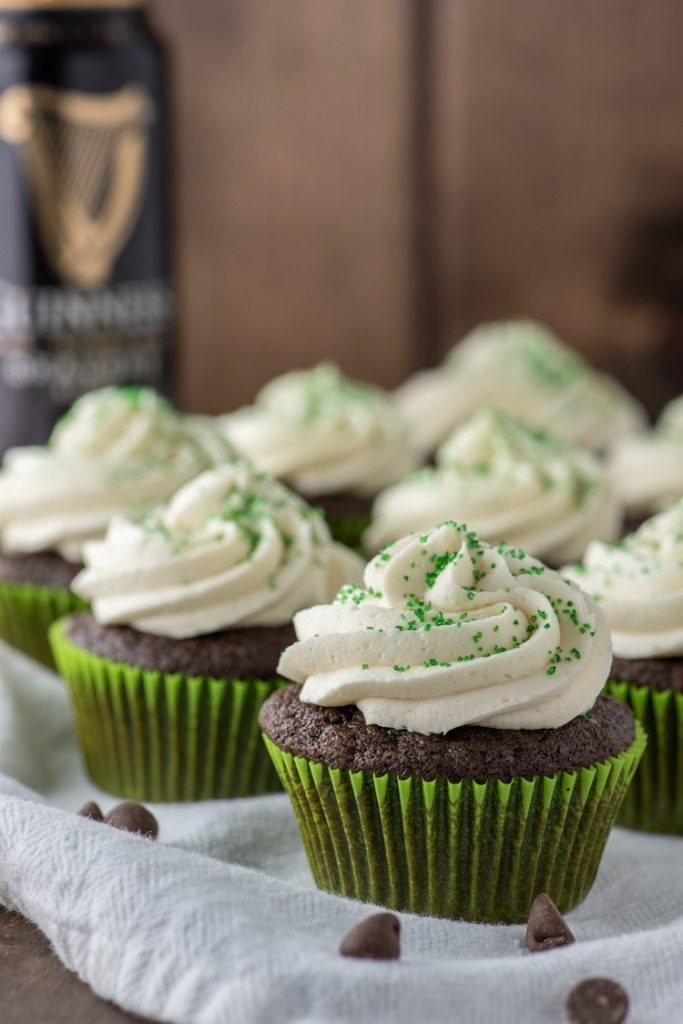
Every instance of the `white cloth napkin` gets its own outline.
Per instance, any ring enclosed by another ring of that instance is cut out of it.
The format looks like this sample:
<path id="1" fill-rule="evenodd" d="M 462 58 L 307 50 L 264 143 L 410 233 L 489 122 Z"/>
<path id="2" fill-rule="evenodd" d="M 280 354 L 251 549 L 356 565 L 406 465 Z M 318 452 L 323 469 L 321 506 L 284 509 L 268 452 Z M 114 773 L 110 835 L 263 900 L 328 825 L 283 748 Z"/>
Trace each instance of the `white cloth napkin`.
<path id="1" fill-rule="evenodd" d="M 651 837 L 618 830 L 612 835 L 595 888 L 583 905 L 567 917 L 579 942 L 552 952 L 529 954 L 524 948 L 524 927 L 471 925 L 402 915 L 402 959 L 396 963 L 342 959 L 336 950 L 344 933 L 369 912 L 369 907 L 318 892 L 313 885 L 286 796 L 226 802 L 153 806 L 162 830 L 158 844 L 75 816 L 73 812 L 90 797 L 108 809 L 117 800 L 97 791 L 82 771 L 64 687 L 57 678 L 0 643 L 0 902 L 33 920 L 49 938 L 61 960 L 99 994 L 126 1009 L 158 1021 L 197 1024 L 383 1024 L 561 1024 L 567 991 L 584 976 L 609 976 L 626 987 L 632 1003 L 629 1024 L 683 1022 L 683 839 Z"/>

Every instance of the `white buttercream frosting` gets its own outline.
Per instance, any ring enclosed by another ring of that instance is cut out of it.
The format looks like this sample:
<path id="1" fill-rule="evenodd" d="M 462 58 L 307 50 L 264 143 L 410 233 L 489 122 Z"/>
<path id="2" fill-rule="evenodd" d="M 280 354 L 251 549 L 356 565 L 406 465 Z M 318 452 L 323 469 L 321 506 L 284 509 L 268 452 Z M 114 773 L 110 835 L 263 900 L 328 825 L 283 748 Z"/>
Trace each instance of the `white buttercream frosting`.
<path id="1" fill-rule="evenodd" d="M 91 392 L 79 399 L 56 426 L 47 445 L 17 448 L 6 453 L 0 475 L 0 545 L 5 552 L 19 555 L 54 549 L 72 561 L 80 561 L 83 541 L 103 535 L 113 514 L 158 503 L 209 466 L 224 463 L 235 456 L 232 447 L 208 418 L 180 415 L 153 389 L 112 387 Z"/>
<path id="2" fill-rule="evenodd" d="M 683 656 L 683 498 L 665 511 L 653 517 L 615 546 L 595 542 L 587 549 L 582 565 L 566 567 L 563 572 L 592 595 L 604 610 L 611 628 L 615 655 L 626 658 L 655 658 Z"/>
<path id="3" fill-rule="evenodd" d="M 563 344 L 552 332 L 532 321 L 519 320 L 484 325 L 474 330 L 455 347 L 442 366 L 413 375 L 397 392 L 399 403 L 412 428 L 416 449 L 423 453 L 431 452 L 457 424 L 465 420 L 481 405 L 492 405 L 535 426 L 543 427 L 559 437 L 598 450 L 606 449 L 619 438 L 643 429 L 646 415 L 638 402 L 610 376 L 595 371 L 576 353 Z"/>
<path id="4" fill-rule="evenodd" d="M 303 494 L 312 496 L 343 492 L 370 495 L 404 475 L 414 465 L 407 426 L 393 397 L 377 388 L 345 378 L 333 365 L 322 364 L 308 371 L 295 371 L 274 379 L 258 394 L 254 405 L 223 417 L 220 422 L 227 436 L 240 454 L 252 461 L 257 467 L 281 479 Z"/>
<path id="5" fill-rule="evenodd" d="M 499 728 L 532 729 L 560 727 L 592 707 L 608 675 L 612 658 L 609 631 L 604 615 L 592 600 L 578 588 L 519 549 L 485 544 L 460 524 L 444 523 L 424 535 L 412 534 L 389 546 L 371 561 L 365 571 L 364 588 L 343 587 L 333 604 L 310 608 L 294 616 L 298 641 L 283 653 L 278 671 L 285 677 L 302 684 L 301 700 L 324 706 L 356 705 L 370 724 L 424 733 L 443 733 L 467 723 Z"/>
<path id="6" fill-rule="evenodd" d="M 438 468 L 422 469 L 381 493 L 373 505 L 373 521 L 365 537 L 368 550 L 375 551 L 388 542 L 413 531 L 424 530 L 449 517 L 464 521 L 483 539 L 489 542 L 504 541 L 557 564 L 580 557 L 591 539 L 613 540 L 618 536 L 621 522 L 620 509 L 602 466 L 590 452 L 557 439 L 487 407 L 474 414 L 468 422 L 455 430 L 437 453 Z"/>
<path id="7" fill-rule="evenodd" d="M 642 435 L 623 439 L 615 448 L 610 461 L 609 470 L 615 489 L 628 509 L 635 513 L 650 513 L 667 508 L 674 501 L 683 495 L 683 395 L 668 404 L 664 409 L 654 429 Z"/>
<path id="8" fill-rule="evenodd" d="M 142 632 L 178 638 L 193 637 L 236 626 L 276 626 L 288 623 L 296 611 L 314 602 L 329 600 L 342 584 L 361 581 L 363 563 L 351 550 L 332 542 L 322 516 L 282 485 L 244 462 L 237 461 L 203 473 L 179 490 L 167 505 L 156 509 L 140 522 L 119 517 L 112 520 L 105 539 L 84 545 L 85 568 L 71 585 L 76 593 L 90 601 L 95 619 L 104 624 L 127 624 Z"/>

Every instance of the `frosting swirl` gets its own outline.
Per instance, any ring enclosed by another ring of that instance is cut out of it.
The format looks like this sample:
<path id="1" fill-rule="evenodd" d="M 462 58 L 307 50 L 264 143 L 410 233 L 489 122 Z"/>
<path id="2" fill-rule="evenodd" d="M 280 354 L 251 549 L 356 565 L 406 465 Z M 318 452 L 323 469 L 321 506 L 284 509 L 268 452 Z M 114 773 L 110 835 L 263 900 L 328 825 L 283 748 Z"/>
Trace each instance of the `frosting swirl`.
<path id="1" fill-rule="evenodd" d="M 466 522 L 488 542 L 504 541 L 556 564 L 581 556 L 591 538 L 616 539 L 620 525 L 620 512 L 614 494 L 597 459 L 587 451 L 567 444 L 493 409 L 484 408 L 456 430 L 437 452 L 438 469 L 423 469 L 381 493 L 373 505 L 373 521 L 365 537 L 369 550 L 376 551 L 380 546 L 411 531 L 427 529 L 452 515 Z"/>
<path id="2" fill-rule="evenodd" d="M 609 631 L 602 612 L 584 592 L 522 551 L 504 546 L 490 547 L 461 524 L 446 522 L 424 535 L 411 534 L 386 548 L 366 566 L 364 588 L 343 587 L 333 604 L 303 610 L 294 618 L 298 641 L 282 654 L 279 673 L 303 685 L 301 700 L 325 706 L 357 705 L 367 723 L 424 733 L 443 733 L 467 723 L 497 728 L 533 729 L 559 727 L 592 707 L 608 675 L 611 662 Z"/>
<path id="3" fill-rule="evenodd" d="M 464 420 L 481 405 L 492 405 L 533 425 L 550 429 L 555 436 L 598 450 L 607 449 L 618 437 L 639 431 L 645 423 L 644 412 L 638 402 L 613 378 L 595 371 L 576 353 L 567 347 L 551 332 L 533 321 L 520 320 L 486 324 L 474 330 L 455 347 L 440 367 L 413 375 L 397 392 L 398 401 L 413 430 L 417 449 L 423 453 L 431 452 L 453 427 Z"/>
<path id="4" fill-rule="evenodd" d="M 615 655 L 625 658 L 655 658 L 683 656 L 683 498 L 665 511 L 647 521 L 635 532 L 627 536 L 616 546 L 595 542 L 587 548 L 583 564 L 566 567 L 563 572 L 594 597 L 603 609 L 611 627 Z"/>
<path id="5" fill-rule="evenodd" d="M 154 510 L 141 522 L 119 517 L 112 520 L 105 539 L 84 545 L 85 568 L 71 585 L 76 593 L 92 602 L 93 616 L 103 624 L 128 624 L 138 630 L 179 639 L 202 635 L 233 626 L 274 626 L 289 623 L 295 611 L 313 602 L 327 600 L 344 583 L 353 583 L 361 578 L 363 564 L 352 551 L 333 543 L 321 515 L 287 489 L 245 463 L 237 461 L 203 473 L 179 490 L 167 505 Z"/>
<path id="6" fill-rule="evenodd" d="M 609 472 L 617 492 L 628 509 L 635 513 L 649 513 L 664 509 L 683 494 L 683 395 L 665 406 L 654 429 L 643 435 L 625 439 L 615 446 L 609 466 Z"/>
<path id="7" fill-rule="evenodd" d="M 291 372 L 273 380 L 258 394 L 254 405 L 223 417 L 221 422 L 227 436 L 241 455 L 249 459 L 259 468 L 283 480 L 303 494 L 311 496 L 345 492 L 367 495 L 398 479 L 412 467 L 407 425 L 403 420 L 394 399 L 377 388 L 345 378 L 334 365 L 322 364 L 310 370 Z"/>
<path id="8" fill-rule="evenodd" d="M 70 561 L 80 561 L 83 541 L 103 535 L 113 514 L 158 503 L 210 465 L 221 464 L 235 456 L 229 444 L 207 417 L 179 415 L 163 398 L 150 388 L 109 387 L 84 395 L 57 424 L 47 445 L 17 448 L 6 453 L 0 477 L 0 545 L 5 552 L 19 555 L 54 549 Z"/>

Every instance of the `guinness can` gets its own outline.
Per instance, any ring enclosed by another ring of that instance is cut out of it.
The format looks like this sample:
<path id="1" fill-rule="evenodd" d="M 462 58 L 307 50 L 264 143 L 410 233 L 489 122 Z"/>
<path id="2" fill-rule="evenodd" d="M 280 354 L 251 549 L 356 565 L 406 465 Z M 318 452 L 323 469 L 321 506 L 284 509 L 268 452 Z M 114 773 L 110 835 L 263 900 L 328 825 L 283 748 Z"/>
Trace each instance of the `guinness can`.
<path id="1" fill-rule="evenodd" d="M 169 380 L 174 298 L 169 283 L 167 124 L 164 51 L 139 0 L 0 0 L 0 454 L 12 445 L 44 442 L 57 416 L 83 392 L 108 384 L 148 384 L 167 391 Z"/>

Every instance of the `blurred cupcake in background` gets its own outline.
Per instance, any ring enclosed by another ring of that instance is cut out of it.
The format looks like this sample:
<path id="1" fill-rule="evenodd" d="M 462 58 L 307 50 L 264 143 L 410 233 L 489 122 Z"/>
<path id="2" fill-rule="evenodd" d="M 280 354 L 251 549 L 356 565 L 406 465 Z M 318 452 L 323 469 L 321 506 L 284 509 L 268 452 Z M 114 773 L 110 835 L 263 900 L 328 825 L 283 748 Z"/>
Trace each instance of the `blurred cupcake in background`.
<path id="1" fill-rule="evenodd" d="M 650 740 L 643 761 L 622 808 L 620 823 L 634 828 L 683 835 L 683 499 L 645 523 L 615 546 L 595 542 L 588 547 L 582 565 L 566 567 L 562 572 L 592 595 L 602 608 L 610 624 L 615 655 L 607 692 L 629 704 L 644 726 Z"/>
<path id="2" fill-rule="evenodd" d="M 47 664 L 52 664 L 46 630 L 52 620 L 81 605 L 68 588 L 81 565 L 83 543 L 103 535 L 113 514 L 152 506 L 208 467 L 223 463 L 235 456 L 232 447 L 208 418 L 178 414 L 154 389 L 110 387 L 83 395 L 57 424 L 47 445 L 12 449 L 6 453 L 0 475 L 0 638 Z"/>
<path id="3" fill-rule="evenodd" d="M 255 404 L 221 418 L 220 424 L 230 442 L 257 467 L 282 480 L 308 500 L 324 509 L 333 536 L 350 547 L 357 547 L 369 520 L 372 497 L 383 487 L 401 478 L 414 465 L 408 428 L 393 397 L 379 389 L 347 378 L 334 365 L 322 364 L 310 370 L 290 372 L 273 380 L 258 393 Z"/>
<path id="4" fill-rule="evenodd" d="M 99 787 L 130 798 L 155 801 L 190 800 L 252 795 L 280 787 L 259 736 L 256 717 L 263 699 L 281 683 L 276 670 L 281 650 L 294 640 L 292 617 L 302 607 L 331 599 L 341 585 L 361 581 L 362 561 L 344 546 L 333 543 L 322 515 L 279 483 L 240 461 L 201 474 L 140 522 L 115 517 L 104 540 L 84 545 L 85 569 L 73 582 L 74 591 L 93 608 L 55 623 L 51 632 L 56 662 L 71 691 L 80 741 L 89 773 Z"/>
<path id="5" fill-rule="evenodd" d="M 647 422 L 644 409 L 615 379 L 603 373 L 599 373 L 548 329 L 530 320 L 511 320 L 482 325 L 471 332 L 453 349 L 441 366 L 414 375 L 396 393 L 399 404 L 411 427 L 412 437 L 421 456 L 429 456 L 456 425 L 465 420 L 481 405 L 492 405 L 535 426 L 550 430 L 558 437 L 600 451 L 606 450 L 620 437 L 641 431 Z"/>
<path id="6" fill-rule="evenodd" d="M 437 467 L 419 470 L 382 492 L 374 502 L 372 522 L 363 539 L 370 553 L 410 532 L 427 530 L 448 517 L 467 522 L 487 543 L 505 542 L 557 566 L 570 559 L 579 559 L 591 539 L 614 540 L 620 535 L 621 510 L 600 463 L 589 451 L 555 438 L 491 408 L 483 408 L 455 430 L 437 452 Z"/>
<path id="7" fill-rule="evenodd" d="M 666 508 L 677 499 L 683 496 L 683 395 L 665 406 L 653 430 L 638 436 L 625 438 L 615 446 L 609 464 L 609 471 L 615 488 L 626 508 L 629 525 L 634 529 L 650 515 Z"/>
<path id="8" fill-rule="evenodd" d="M 426 533 L 407 536 L 386 548 L 366 567 L 363 587 L 343 587 L 333 604 L 305 609 L 295 617 L 297 641 L 283 653 L 279 670 L 296 685 L 277 691 L 265 702 L 259 717 L 268 747 L 293 804 L 316 883 L 324 889 L 409 912 L 487 922 L 523 922 L 537 893 L 546 892 L 566 911 L 582 900 L 592 885 L 608 834 L 643 750 L 644 736 L 628 707 L 600 694 L 612 664 L 609 627 L 597 604 L 566 579 L 517 548 L 490 547 L 460 523 L 444 523 Z"/>

